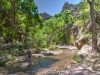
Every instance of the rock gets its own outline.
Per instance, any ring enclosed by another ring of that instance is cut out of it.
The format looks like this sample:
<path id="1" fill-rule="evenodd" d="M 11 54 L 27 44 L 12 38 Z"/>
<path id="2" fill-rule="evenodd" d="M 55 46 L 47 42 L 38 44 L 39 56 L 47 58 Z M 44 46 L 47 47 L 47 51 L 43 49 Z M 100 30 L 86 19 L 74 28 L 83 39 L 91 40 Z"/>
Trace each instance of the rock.
<path id="1" fill-rule="evenodd" d="M 79 51 L 85 43 L 81 41 L 77 41 L 79 42 L 75 42 L 75 48 L 76 46 Z"/>
<path id="2" fill-rule="evenodd" d="M 97 44 L 100 48 L 100 38 L 98 38 L 97 40 Z"/>
<path id="3" fill-rule="evenodd" d="M 7 59 L 6 58 L 6 56 L 2 56 L 1 58 L 0 56 L 0 61 Z"/>
<path id="4" fill-rule="evenodd" d="M 74 64 L 67 67 L 65 67 L 62 71 L 58 72 L 58 74 L 56 75 L 100 75 L 100 72 L 95 71 L 91 68 L 87 66 L 84 64 Z"/>
<path id="5" fill-rule="evenodd" d="M 92 50 L 92 47 L 88 45 L 84 45 L 81 49 L 77 54 L 78 55 L 83 56 L 83 57 L 88 55 Z"/>
<path id="6" fill-rule="evenodd" d="M 44 18 L 42 19 L 47 20 L 51 18 L 52 16 L 51 17 L 48 13 L 44 12 L 45 13 L 40 13 L 40 15 Z"/>
<path id="7" fill-rule="evenodd" d="M 6 55 L 7 60 L 8 59 L 12 59 L 12 56 L 10 55 Z"/>
<path id="8" fill-rule="evenodd" d="M 46 56 L 55 55 L 53 53 L 47 52 L 46 53 L 42 53 Z"/>
<path id="9" fill-rule="evenodd" d="M 97 39 L 97 44 L 98 52 L 100 52 L 100 38 Z"/>
<path id="10" fill-rule="evenodd" d="M 74 46 L 71 46 L 61 45 L 56 46 L 61 49 L 67 49 L 76 50 L 78 49 Z"/>
<path id="11" fill-rule="evenodd" d="M 46 57 L 42 54 L 32 54 L 33 59 L 34 58 L 37 58 Z"/>
<path id="12" fill-rule="evenodd" d="M 59 51 L 48 51 L 42 54 L 46 55 L 44 56 L 56 55 L 57 55 L 63 52 L 62 50 L 57 50 Z"/>
<path id="13" fill-rule="evenodd" d="M 76 37 L 76 41 L 75 39 L 74 44 L 78 49 L 79 51 L 82 47 L 82 46 L 86 44 L 88 40 L 88 35 L 84 36 L 77 35 L 79 36 Z"/>
<path id="14" fill-rule="evenodd" d="M 74 4 L 70 4 L 67 2 L 65 2 L 62 9 L 62 12 L 67 9 L 67 10 L 74 11 L 75 9 L 75 5 Z"/>

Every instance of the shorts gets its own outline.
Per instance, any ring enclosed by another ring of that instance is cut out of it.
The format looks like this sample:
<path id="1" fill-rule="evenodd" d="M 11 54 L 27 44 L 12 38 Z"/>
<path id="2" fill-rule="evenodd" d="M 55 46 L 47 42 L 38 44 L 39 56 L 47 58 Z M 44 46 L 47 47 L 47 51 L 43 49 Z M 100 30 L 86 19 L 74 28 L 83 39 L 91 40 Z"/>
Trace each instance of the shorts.
<path id="1" fill-rule="evenodd" d="M 32 58 L 32 56 L 29 57 L 28 55 L 28 60 L 31 60 Z"/>

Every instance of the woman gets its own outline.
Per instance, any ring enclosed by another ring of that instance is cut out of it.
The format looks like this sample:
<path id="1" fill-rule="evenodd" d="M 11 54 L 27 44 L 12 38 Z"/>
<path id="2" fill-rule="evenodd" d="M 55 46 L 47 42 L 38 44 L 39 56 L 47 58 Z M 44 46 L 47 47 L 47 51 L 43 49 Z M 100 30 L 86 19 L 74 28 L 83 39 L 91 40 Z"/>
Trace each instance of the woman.
<path id="1" fill-rule="evenodd" d="M 32 62 L 32 54 L 30 50 L 27 51 L 28 60 L 29 66 Z"/>

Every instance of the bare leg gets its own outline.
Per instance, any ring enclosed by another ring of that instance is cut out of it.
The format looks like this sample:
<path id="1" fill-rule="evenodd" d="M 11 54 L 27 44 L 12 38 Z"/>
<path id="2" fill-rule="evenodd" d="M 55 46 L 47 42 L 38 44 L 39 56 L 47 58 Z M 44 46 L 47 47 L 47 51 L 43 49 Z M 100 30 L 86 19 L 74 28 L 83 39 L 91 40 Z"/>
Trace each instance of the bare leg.
<path id="1" fill-rule="evenodd" d="M 29 65 L 32 64 L 32 60 L 30 58 L 28 62 L 29 62 Z"/>

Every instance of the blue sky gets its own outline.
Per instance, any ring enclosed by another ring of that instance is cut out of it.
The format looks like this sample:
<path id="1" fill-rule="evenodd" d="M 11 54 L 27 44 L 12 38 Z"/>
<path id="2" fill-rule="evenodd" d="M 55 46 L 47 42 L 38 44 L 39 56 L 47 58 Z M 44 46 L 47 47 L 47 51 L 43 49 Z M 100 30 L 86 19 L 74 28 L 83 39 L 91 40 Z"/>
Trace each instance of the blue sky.
<path id="1" fill-rule="evenodd" d="M 34 0 L 38 7 L 39 13 L 47 12 L 49 14 L 53 16 L 55 14 L 60 12 L 61 11 L 64 4 L 66 2 L 74 4 L 78 4 L 81 0 Z"/>

